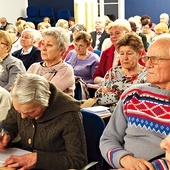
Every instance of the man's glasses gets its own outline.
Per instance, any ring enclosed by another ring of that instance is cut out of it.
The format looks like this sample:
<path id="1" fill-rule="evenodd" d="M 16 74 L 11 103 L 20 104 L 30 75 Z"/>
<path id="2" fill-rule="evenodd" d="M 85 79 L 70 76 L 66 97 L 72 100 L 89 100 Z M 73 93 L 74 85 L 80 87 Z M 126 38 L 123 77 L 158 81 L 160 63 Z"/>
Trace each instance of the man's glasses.
<path id="1" fill-rule="evenodd" d="M 170 60 L 170 58 L 161 58 L 157 56 L 144 56 L 143 55 L 142 60 L 145 64 L 148 60 L 152 61 L 150 62 L 155 65 L 159 63 L 160 60 L 165 60 L 163 61 Z"/>

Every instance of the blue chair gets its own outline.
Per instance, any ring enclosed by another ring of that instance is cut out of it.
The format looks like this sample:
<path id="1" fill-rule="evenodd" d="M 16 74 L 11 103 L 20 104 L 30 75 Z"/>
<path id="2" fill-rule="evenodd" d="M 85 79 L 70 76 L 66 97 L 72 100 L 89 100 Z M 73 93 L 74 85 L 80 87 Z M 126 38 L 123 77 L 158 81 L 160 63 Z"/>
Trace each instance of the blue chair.
<path id="1" fill-rule="evenodd" d="M 56 20 L 60 19 L 64 19 L 68 21 L 71 16 L 71 14 L 70 10 L 66 9 L 61 9 L 57 11 L 56 16 Z"/>
<path id="2" fill-rule="evenodd" d="M 27 18 L 24 18 L 25 21 L 34 22 L 38 17 L 39 19 L 40 14 L 39 13 L 39 7 L 33 6 L 28 6 L 26 10 Z"/>
<path id="3" fill-rule="evenodd" d="M 96 53 L 100 58 L 101 52 L 101 51 L 96 49 L 94 49 L 93 52 Z"/>
<path id="4" fill-rule="evenodd" d="M 83 118 L 83 124 L 85 132 L 87 148 L 88 163 L 97 161 L 98 163 L 99 164 L 95 165 L 95 169 L 100 170 L 101 170 L 103 166 L 104 160 L 100 152 L 99 145 L 99 141 L 105 127 L 105 124 L 102 118 L 101 118 L 97 115 L 86 111 L 82 109 L 81 111 Z"/>
<path id="5" fill-rule="evenodd" d="M 39 18 L 35 20 L 35 24 L 37 25 L 39 23 L 43 21 L 44 17 L 49 17 L 51 21 L 51 25 L 54 26 L 56 22 L 54 11 L 54 9 L 52 7 L 48 6 L 44 7 L 40 7 L 40 14 Z"/>

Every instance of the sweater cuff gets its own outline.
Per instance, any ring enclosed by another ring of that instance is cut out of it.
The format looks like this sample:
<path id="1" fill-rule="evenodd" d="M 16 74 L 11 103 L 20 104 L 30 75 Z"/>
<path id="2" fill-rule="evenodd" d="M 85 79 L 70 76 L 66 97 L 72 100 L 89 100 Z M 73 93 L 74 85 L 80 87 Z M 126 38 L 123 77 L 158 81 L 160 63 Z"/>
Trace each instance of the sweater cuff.
<path id="1" fill-rule="evenodd" d="M 108 153 L 108 160 L 110 164 L 113 168 L 122 168 L 121 164 L 120 163 L 120 159 L 125 156 L 128 155 L 132 155 L 133 157 L 133 154 L 127 151 L 122 149 L 123 148 L 117 148 L 110 150 Z"/>

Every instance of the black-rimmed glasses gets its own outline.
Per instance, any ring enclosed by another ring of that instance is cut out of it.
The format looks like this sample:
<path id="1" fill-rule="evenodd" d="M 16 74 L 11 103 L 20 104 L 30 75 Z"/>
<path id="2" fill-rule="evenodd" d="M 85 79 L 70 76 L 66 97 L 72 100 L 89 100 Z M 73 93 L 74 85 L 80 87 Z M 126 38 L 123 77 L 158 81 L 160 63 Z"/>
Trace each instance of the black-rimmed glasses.
<path id="1" fill-rule="evenodd" d="M 170 60 L 170 58 L 161 58 L 157 56 L 144 56 L 143 55 L 142 60 L 145 64 L 148 60 L 152 61 L 150 62 L 155 65 L 159 63 L 160 60 L 165 60 L 163 61 Z"/>

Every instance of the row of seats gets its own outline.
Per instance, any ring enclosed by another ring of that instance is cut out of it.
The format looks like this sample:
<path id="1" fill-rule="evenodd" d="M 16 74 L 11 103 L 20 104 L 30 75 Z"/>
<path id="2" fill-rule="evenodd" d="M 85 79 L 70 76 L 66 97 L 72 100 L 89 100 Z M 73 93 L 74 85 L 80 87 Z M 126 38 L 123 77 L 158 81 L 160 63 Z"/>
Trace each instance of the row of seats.
<path id="1" fill-rule="evenodd" d="M 66 9 L 61 9 L 57 11 L 54 11 L 53 7 L 48 6 L 42 7 L 32 6 L 28 6 L 26 10 L 27 18 L 24 19 L 27 21 L 29 21 L 35 23 L 36 25 L 44 20 L 43 19 L 43 18 L 48 16 L 51 20 L 51 24 L 53 27 L 58 19 L 63 19 L 67 20 L 71 17 L 71 13 L 70 10 Z"/>

